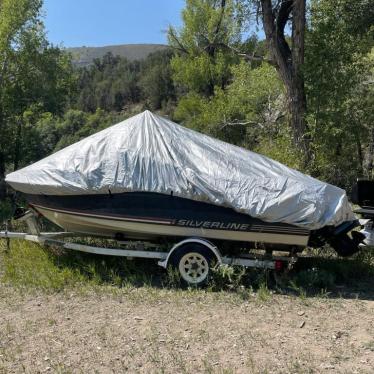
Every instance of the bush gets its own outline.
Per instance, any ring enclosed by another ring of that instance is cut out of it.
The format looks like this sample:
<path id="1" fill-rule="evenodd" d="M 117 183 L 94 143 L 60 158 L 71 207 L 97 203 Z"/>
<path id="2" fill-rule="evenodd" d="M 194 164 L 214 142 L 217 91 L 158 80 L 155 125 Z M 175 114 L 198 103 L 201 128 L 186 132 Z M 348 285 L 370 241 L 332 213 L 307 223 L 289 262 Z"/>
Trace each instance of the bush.
<path id="1" fill-rule="evenodd" d="M 11 199 L 5 199 L 4 201 L 0 201 L 0 224 L 7 220 L 11 218 L 12 214 L 12 204 L 10 200 Z"/>
<path id="2" fill-rule="evenodd" d="M 322 269 L 315 268 L 311 268 L 304 271 L 299 272 L 295 277 L 294 281 L 296 285 L 305 289 L 329 289 L 334 286 L 335 282 L 335 275 L 332 273 Z"/>

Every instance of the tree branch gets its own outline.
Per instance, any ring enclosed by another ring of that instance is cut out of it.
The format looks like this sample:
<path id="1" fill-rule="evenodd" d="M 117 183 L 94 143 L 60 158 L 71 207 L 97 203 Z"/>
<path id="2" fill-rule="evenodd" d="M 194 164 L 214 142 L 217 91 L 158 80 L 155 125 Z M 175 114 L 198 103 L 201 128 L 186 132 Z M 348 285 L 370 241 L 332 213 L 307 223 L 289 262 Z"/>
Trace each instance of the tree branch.
<path id="1" fill-rule="evenodd" d="M 276 22 L 277 31 L 281 31 L 283 33 L 291 12 L 292 10 L 293 4 L 293 0 L 286 0 L 281 2 L 279 9 L 277 13 Z"/>
<path id="2" fill-rule="evenodd" d="M 291 51 L 289 46 L 285 38 L 284 34 L 284 30 L 293 8 L 293 0 L 286 0 L 282 1 L 278 12 L 276 18 L 276 33 L 278 40 L 280 49 L 288 62 L 289 62 L 291 55 Z"/>
<path id="3" fill-rule="evenodd" d="M 219 20 L 216 26 L 215 34 L 213 42 L 215 42 L 218 35 L 221 27 L 224 14 L 226 5 L 226 0 L 221 0 L 221 12 Z"/>
<path id="4" fill-rule="evenodd" d="M 235 47 L 231 46 L 221 43 L 218 44 L 218 45 L 233 52 L 247 61 L 253 61 L 266 62 L 270 64 L 271 65 L 275 66 L 275 61 L 270 59 L 268 59 L 263 56 L 259 56 L 254 54 L 256 53 L 250 54 L 243 52 Z"/>
<path id="5" fill-rule="evenodd" d="M 169 36 L 175 41 L 178 46 L 178 47 L 171 45 L 171 47 L 184 53 L 188 54 L 188 52 L 187 50 L 180 41 L 177 36 L 173 28 L 171 26 L 169 29 Z"/>
<path id="6" fill-rule="evenodd" d="M 257 122 L 251 121 L 241 121 L 237 120 L 231 121 L 226 121 L 224 118 L 224 122 L 221 124 L 220 125 L 220 130 L 221 130 L 229 126 L 246 126 L 250 124 L 258 126 L 262 128 L 263 128 L 263 125 Z"/>

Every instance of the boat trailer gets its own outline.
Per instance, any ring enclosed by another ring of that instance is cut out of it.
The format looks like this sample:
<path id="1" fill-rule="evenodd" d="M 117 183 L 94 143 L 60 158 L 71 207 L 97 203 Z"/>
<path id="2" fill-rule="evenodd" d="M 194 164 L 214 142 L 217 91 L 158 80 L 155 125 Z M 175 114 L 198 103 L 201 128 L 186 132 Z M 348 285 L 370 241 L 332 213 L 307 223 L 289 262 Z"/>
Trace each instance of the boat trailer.
<path id="1" fill-rule="evenodd" d="M 164 251 L 158 248 L 157 244 L 138 241 L 117 241 L 119 248 L 93 246 L 72 242 L 72 238 L 83 235 L 72 232 L 42 232 L 34 211 L 30 210 L 16 220 L 27 223 L 28 232 L 14 232 L 7 229 L 0 232 L 0 239 L 6 239 L 8 248 L 10 248 L 10 239 L 19 239 L 37 243 L 43 246 L 100 255 L 125 257 L 130 259 L 135 258 L 158 259 L 158 265 L 166 269 L 170 264 L 179 270 L 182 280 L 189 285 L 199 285 L 204 283 L 208 277 L 210 264 L 242 266 L 248 268 L 256 268 L 273 270 L 279 272 L 290 270 L 297 261 L 297 255 L 282 256 L 242 254 L 238 257 L 223 256 L 215 245 L 206 239 L 197 237 L 185 238 L 171 246 L 170 250 Z"/>

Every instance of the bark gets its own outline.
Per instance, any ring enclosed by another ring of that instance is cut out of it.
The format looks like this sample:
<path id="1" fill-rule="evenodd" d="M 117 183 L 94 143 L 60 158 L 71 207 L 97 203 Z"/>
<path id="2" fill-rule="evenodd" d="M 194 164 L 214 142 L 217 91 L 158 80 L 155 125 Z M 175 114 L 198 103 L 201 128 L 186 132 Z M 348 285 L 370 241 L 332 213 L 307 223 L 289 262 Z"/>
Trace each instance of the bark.
<path id="1" fill-rule="evenodd" d="M 20 153 L 22 134 L 22 124 L 21 119 L 18 118 L 17 121 L 17 128 L 16 137 L 14 145 L 14 150 L 13 171 L 18 170 L 19 166 L 20 157 Z"/>
<path id="2" fill-rule="evenodd" d="M 374 171 L 374 128 L 371 129 L 370 139 L 368 147 L 368 155 L 367 170 L 367 174 L 369 178 L 373 178 L 374 176 L 373 169 Z"/>
<path id="3" fill-rule="evenodd" d="M 359 136 L 357 133 L 355 137 L 356 138 L 357 156 L 358 156 L 359 164 L 359 176 L 362 177 L 364 173 L 364 158 L 363 154 L 361 141 Z"/>
<path id="4" fill-rule="evenodd" d="M 305 116 L 307 107 L 304 81 L 302 71 L 304 60 L 305 21 L 305 0 L 282 0 L 278 8 L 273 8 L 271 0 L 261 0 L 262 16 L 264 29 L 269 50 L 279 75 L 285 85 L 293 134 L 294 144 L 303 151 L 306 157 L 308 163 L 311 157 L 310 142 Z M 288 44 L 285 37 L 285 27 L 292 13 L 292 50 Z"/>
<path id="5" fill-rule="evenodd" d="M 6 197 L 6 192 L 5 173 L 5 156 L 1 150 L 0 151 L 0 201 L 4 200 Z"/>
<path id="6" fill-rule="evenodd" d="M 5 158 L 4 149 L 1 141 L 0 142 L 0 201 L 4 200 L 6 196 L 5 171 Z M 0 98 L 0 140 L 4 140 L 3 139 L 4 123 L 4 119 L 1 102 L 1 96 Z"/>

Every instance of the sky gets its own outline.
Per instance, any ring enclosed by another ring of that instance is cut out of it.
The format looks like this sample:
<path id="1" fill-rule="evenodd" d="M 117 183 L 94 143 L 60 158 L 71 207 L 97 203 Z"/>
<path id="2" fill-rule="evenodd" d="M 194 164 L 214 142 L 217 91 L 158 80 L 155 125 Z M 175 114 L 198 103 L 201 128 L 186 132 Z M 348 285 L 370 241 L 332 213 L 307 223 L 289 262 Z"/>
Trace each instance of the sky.
<path id="1" fill-rule="evenodd" d="M 184 0 L 44 0 L 43 12 L 45 17 L 44 19 L 48 40 L 54 44 L 61 45 L 65 47 L 90 46 L 98 46 L 122 44 L 153 43 L 160 44 L 167 44 L 165 31 L 169 25 L 180 26 L 181 22 L 180 14 L 184 4 Z"/>

